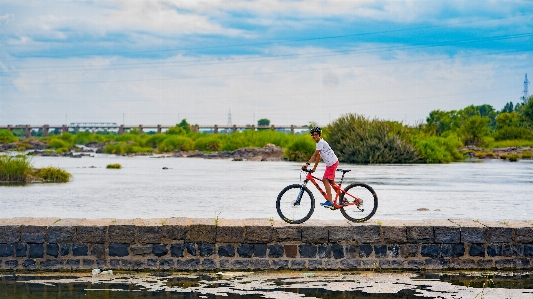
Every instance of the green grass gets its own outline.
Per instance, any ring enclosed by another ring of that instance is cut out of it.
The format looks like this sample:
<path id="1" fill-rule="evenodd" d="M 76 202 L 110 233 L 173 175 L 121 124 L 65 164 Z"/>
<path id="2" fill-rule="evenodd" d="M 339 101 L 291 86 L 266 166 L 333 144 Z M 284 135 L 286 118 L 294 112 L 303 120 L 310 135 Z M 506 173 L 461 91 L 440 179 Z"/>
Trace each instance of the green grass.
<path id="1" fill-rule="evenodd" d="M 6 155 L 0 155 L 0 181 L 5 182 L 27 182 L 32 171 L 31 165 L 31 161 L 25 156 L 20 155 L 16 156 Z"/>
<path id="2" fill-rule="evenodd" d="M 18 138 L 14 136 L 12 132 L 8 130 L 2 129 L 4 130 L 0 130 L 0 143 L 3 144 L 17 142 L 18 140 Z"/>
<path id="3" fill-rule="evenodd" d="M 36 181 L 40 181 L 54 183 L 64 183 L 69 182 L 72 177 L 72 175 L 66 171 L 62 169 L 50 166 L 49 167 L 39 168 L 41 169 L 36 169 L 34 172 L 35 179 Z"/>
<path id="4" fill-rule="evenodd" d="M 31 160 L 22 155 L 15 156 L 3 155 L 0 158 L 0 181 L 18 183 L 23 183 L 35 181 L 48 182 L 68 182 L 72 177 L 72 175 L 66 171 L 62 169 L 54 167 L 48 167 L 36 169 L 32 169 Z"/>
<path id="5" fill-rule="evenodd" d="M 122 168 L 121 164 L 115 163 L 117 164 L 109 164 L 105 167 L 108 169 L 120 169 Z"/>
<path id="6" fill-rule="evenodd" d="M 533 147 L 533 140 L 525 140 L 521 139 L 509 140 L 496 141 L 495 142 L 493 138 L 485 138 L 485 143 L 484 147 L 487 148 L 497 148 L 518 147 Z"/>

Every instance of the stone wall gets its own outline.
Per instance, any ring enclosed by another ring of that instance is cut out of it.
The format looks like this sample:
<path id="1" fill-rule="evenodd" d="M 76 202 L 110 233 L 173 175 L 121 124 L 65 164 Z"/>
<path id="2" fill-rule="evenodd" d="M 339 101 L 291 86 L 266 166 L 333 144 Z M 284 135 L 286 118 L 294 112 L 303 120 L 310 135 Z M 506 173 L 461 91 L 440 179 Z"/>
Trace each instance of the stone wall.
<path id="1" fill-rule="evenodd" d="M 102 268 L 106 269 L 143 270 L 163 269 L 180 271 L 201 270 L 313 269 L 492 269 L 533 269 L 533 221 L 509 221 L 505 222 L 460 220 L 402 221 L 373 221 L 357 224 L 344 221 L 309 221 L 302 225 L 289 225 L 277 220 L 258 219 L 244 220 L 171 218 L 165 219 L 97 219 L 14 218 L 0 220 L 0 270 L 68 270 Z"/>

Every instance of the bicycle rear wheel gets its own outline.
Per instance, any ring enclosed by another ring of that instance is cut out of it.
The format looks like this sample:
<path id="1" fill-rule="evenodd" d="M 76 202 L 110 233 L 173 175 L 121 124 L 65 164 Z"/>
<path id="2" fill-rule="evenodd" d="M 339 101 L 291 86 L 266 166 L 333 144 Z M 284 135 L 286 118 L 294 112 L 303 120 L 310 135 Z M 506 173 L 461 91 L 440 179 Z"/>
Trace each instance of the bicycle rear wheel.
<path id="1" fill-rule="evenodd" d="M 302 223 L 309 219 L 314 211 L 315 201 L 311 192 L 307 187 L 297 184 L 286 186 L 279 194 L 276 203 L 276 208 L 281 219 L 290 224 L 297 224 Z"/>
<path id="2" fill-rule="evenodd" d="M 376 212 L 378 205 L 378 198 L 374 190 L 368 185 L 361 183 L 352 183 L 346 187 L 339 197 L 340 203 L 348 203 L 346 204 L 356 203 L 357 204 L 347 205 L 340 209 L 343 216 L 347 219 L 353 222 L 364 222 L 371 218 Z"/>

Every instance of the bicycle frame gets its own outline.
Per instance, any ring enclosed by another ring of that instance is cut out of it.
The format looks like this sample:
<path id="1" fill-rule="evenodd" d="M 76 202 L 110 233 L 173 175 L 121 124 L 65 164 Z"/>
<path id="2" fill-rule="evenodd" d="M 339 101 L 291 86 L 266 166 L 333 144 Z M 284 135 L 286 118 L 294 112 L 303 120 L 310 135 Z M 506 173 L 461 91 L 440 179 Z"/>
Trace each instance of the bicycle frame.
<path id="1" fill-rule="evenodd" d="M 352 205 L 357 205 L 360 203 L 360 199 L 346 192 L 341 188 L 342 184 L 345 174 L 343 171 L 341 179 L 339 185 L 334 182 L 329 183 L 335 192 L 335 197 L 333 200 L 333 205 L 336 209 Z M 327 194 L 320 186 L 316 181 L 322 181 L 321 179 L 312 175 L 312 171 L 306 170 L 304 171 L 307 172 L 305 179 L 302 184 L 302 186 L 306 186 L 306 185 L 310 180 L 326 200 L 328 200 Z M 345 197 L 349 196 L 355 199 L 353 203 L 348 203 L 342 204 L 338 203 L 338 198 L 341 193 L 343 193 Z M 303 192 L 303 188 L 299 193 L 298 199 L 300 199 Z"/>

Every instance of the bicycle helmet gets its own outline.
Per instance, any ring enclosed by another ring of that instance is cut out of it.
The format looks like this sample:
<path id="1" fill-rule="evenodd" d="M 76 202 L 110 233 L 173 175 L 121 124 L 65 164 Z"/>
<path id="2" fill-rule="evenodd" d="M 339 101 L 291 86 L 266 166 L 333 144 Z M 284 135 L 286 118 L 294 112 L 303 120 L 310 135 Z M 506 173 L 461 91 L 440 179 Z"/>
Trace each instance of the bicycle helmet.
<path id="1" fill-rule="evenodd" d="M 312 134 L 316 132 L 317 133 L 320 135 L 321 135 L 322 129 L 319 127 L 315 127 L 310 130 L 310 134 Z"/>

